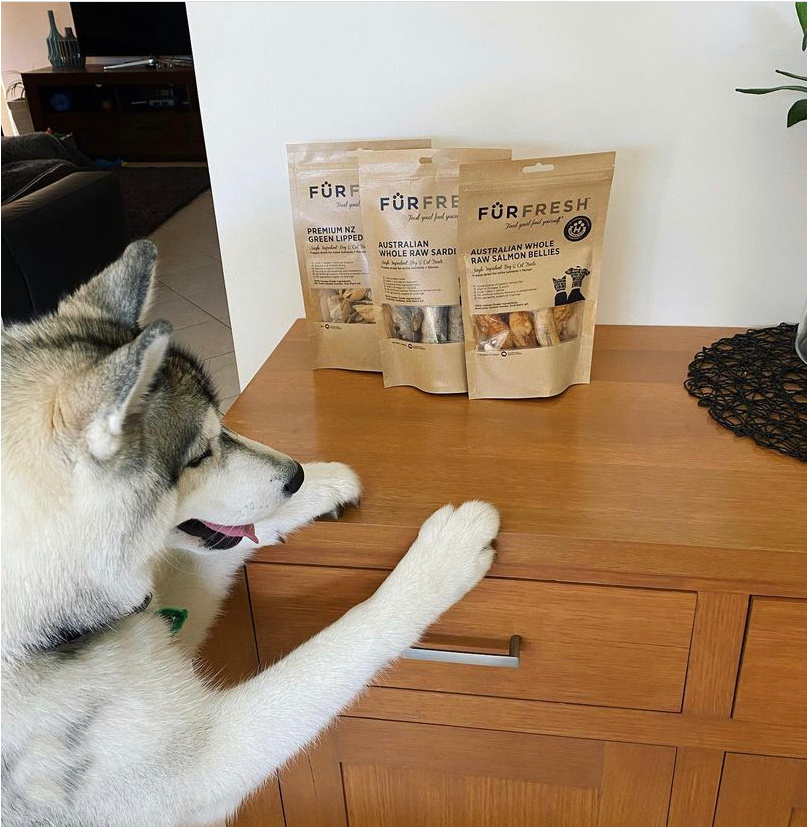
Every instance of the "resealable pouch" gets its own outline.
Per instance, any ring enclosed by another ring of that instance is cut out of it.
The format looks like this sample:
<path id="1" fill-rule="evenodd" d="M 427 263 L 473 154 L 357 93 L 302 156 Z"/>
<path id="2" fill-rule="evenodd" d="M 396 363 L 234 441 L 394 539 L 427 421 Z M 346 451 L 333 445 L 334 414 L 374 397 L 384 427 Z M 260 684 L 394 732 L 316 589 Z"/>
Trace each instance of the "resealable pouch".
<path id="1" fill-rule="evenodd" d="M 458 258 L 461 279 L 469 394 L 470 398 L 513 398 L 554 396 L 573 384 L 589 382 L 605 222 L 616 153 L 603 153 L 465 165 L 460 166 Z"/>
<path id="2" fill-rule="evenodd" d="M 467 391 L 462 314 L 456 249 L 459 206 L 459 164 L 511 158 L 510 149 L 466 148 L 424 150 L 359 151 L 359 173 L 362 196 L 362 215 L 385 387 L 409 385 L 431 393 L 463 393 Z"/>
<path id="3" fill-rule="evenodd" d="M 369 277 L 360 206 L 357 152 L 360 148 L 381 150 L 431 147 L 430 139 L 415 139 L 297 144 L 287 145 L 292 210 L 296 250 L 309 334 L 312 345 L 314 368 L 339 368 L 380 372 L 381 363 Z"/>

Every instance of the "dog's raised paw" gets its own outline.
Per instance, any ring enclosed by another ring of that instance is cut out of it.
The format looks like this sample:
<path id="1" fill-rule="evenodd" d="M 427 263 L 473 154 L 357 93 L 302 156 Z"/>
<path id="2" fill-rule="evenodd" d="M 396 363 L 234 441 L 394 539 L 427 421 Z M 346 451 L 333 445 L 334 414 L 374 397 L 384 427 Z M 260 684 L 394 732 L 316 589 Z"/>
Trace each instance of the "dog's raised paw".
<path id="1" fill-rule="evenodd" d="M 346 464 L 335 462 L 317 462 L 304 465 L 305 481 L 301 490 L 312 502 L 317 504 L 317 519 L 336 520 L 342 516 L 346 508 L 351 505 L 358 506 L 361 499 L 362 488 L 358 475 Z"/>
<path id="2" fill-rule="evenodd" d="M 446 601 L 446 608 L 458 600 L 481 580 L 487 572 L 494 559 L 492 543 L 498 532 L 500 523 L 498 510 L 487 502 L 469 501 L 457 507 L 446 505 L 430 516 L 421 527 L 418 537 L 406 557 L 407 568 L 412 567 L 412 574 L 420 580 L 422 589 L 434 595 L 438 600 Z"/>

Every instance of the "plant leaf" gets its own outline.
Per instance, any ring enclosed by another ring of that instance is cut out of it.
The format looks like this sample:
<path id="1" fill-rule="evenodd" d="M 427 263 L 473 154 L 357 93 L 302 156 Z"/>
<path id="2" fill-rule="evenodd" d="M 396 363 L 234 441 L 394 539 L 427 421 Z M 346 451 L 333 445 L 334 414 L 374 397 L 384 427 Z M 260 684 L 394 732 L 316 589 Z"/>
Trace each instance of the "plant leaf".
<path id="1" fill-rule="evenodd" d="M 787 126 L 789 127 L 807 119 L 807 98 L 795 102 L 788 111 L 787 120 Z"/>
<path id="2" fill-rule="evenodd" d="M 789 90 L 807 93 L 807 86 L 785 85 L 781 86 L 768 88 L 739 88 L 735 90 L 742 93 L 759 95 L 782 90 Z"/>
<path id="3" fill-rule="evenodd" d="M 807 2 L 796 2 L 795 4 L 797 16 L 802 28 L 803 34 L 802 47 L 802 51 L 807 50 Z"/>
<path id="4" fill-rule="evenodd" d="M 774 70 L 778 73 L 787 77 L 788 77 L 800 80 L 807 81 L 807 76 L 802 76 L 781 70 Z"/>

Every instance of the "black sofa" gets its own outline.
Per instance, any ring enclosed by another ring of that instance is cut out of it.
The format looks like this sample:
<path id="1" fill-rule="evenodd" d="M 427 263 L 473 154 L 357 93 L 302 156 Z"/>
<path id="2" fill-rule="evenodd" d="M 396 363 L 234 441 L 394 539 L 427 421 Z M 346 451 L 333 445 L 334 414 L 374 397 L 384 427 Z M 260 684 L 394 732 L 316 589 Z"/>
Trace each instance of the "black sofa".
<path id="1" fill-rule="evenodd" d="M 52 136 L 40 134 L 3 139 L 2 144 L 2 290 L 2 316 L 4 324 L 26 320 L 54 309 L 61 297 L 69 293 L 120 255 L 129 239 L 129 235 L 119 180 L 112 173 L 100 171 L 87 159 Z"/>

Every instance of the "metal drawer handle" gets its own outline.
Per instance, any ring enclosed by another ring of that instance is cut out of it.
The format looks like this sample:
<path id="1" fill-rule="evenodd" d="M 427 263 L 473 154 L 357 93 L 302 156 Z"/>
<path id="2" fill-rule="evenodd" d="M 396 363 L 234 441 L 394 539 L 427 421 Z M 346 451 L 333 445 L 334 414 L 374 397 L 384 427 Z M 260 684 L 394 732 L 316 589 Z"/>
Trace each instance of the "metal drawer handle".
<path id="1" fill-rule="evenodd" d="M 453 663 L 491 667 L 520 668 L 520 651 L 521 637 L 517 635 L 512 635 L 509 640 L 509 655 L 502 655 L 424 648 L 415 646 L 410 647 L 403 652 L 402 657 L 415 660 L 448 663 Z"/>

